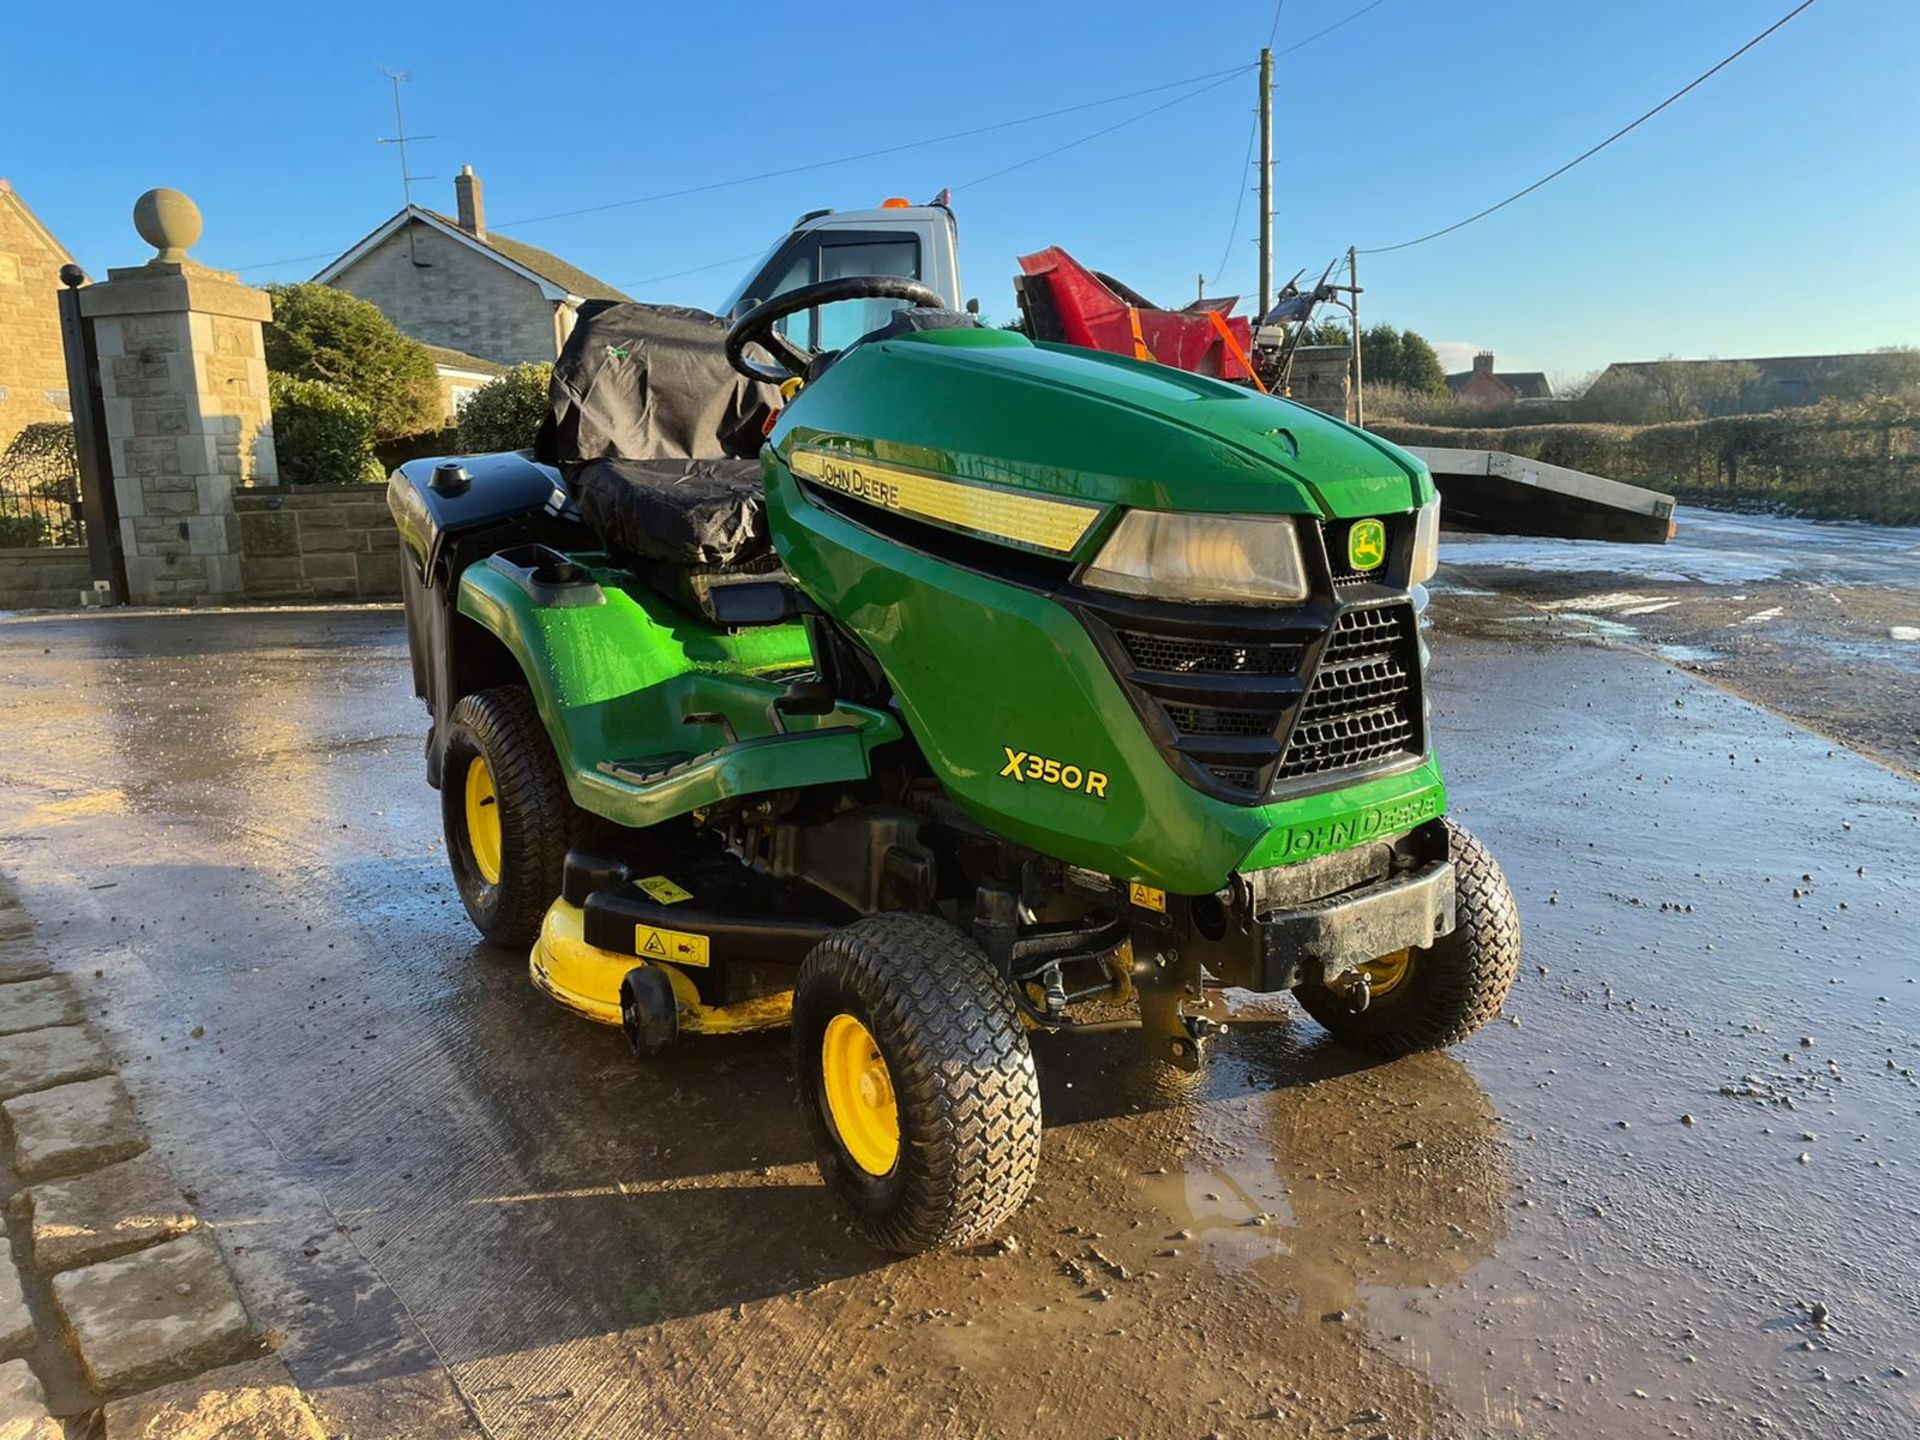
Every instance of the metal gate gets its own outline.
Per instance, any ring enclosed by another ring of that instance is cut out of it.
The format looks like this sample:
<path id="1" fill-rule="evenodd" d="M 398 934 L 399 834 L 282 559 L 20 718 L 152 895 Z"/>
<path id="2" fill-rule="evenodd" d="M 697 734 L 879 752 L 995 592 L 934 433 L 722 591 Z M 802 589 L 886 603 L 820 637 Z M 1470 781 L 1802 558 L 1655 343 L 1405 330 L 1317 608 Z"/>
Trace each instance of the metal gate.
<path id="1" fill-rule="evenodd" d="M 15 500 L 0 492 L 0 514 L 11 502 L 23 505 L 54 538 L 26 543 L 86 544 L 96 596 L 103 603 L 124 603 L 128 595 L 126 578 L 92 320 L 82 313 L 81 290 L 88 278 L 80 266 L 70 263 L 61 268 L 58 302 L 73 425 L 70 442 L 45 479 L 27 482 L 26 488 L 37 493 Z"/>

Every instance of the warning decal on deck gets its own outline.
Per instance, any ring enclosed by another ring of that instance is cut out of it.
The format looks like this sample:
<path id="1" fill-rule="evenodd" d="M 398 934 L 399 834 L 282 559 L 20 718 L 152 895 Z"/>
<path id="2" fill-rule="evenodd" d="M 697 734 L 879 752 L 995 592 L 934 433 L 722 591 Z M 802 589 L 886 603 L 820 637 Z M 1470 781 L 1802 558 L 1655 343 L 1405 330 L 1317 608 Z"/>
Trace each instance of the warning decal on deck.
<path id="1" fill-rule="evenodd" d="M 707 967 L 709 963 L 709 942 L 707 936 L 640 925 L 636 929 L 635 953 L 642 958 L 695 967 Z"/>
<path id="2" fill-rule="evenodd" d="M 655 901 L 662 904 L 680 903 L 692 898 L 691 893 L 667 877 L 655 875 L 638 879 L 633 883 Z"/>

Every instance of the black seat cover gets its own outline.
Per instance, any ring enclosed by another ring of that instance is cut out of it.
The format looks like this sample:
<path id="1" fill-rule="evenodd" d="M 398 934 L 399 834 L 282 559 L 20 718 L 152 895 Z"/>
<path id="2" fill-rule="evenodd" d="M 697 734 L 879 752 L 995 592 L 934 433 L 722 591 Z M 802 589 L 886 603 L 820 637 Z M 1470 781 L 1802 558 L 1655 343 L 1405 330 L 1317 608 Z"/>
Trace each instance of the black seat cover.
<path id="1" fill-rule="evenodd" d="M 757 456 L 768 418 L 779 399 L 774 387 L 745 379 L 729 366 L 724 355 L 725 322 L 705 311 L 622 302 L 581 316 L 553 370 L 549 413 L 535 447 L 539 457 L 561 468 L 587 520 L 611 548 L 651 562 L 702 567 L 745 565 L 767 553 L 769 545 Z"/>
<path id="2" fill-rule="evenodd" d="M 769 541 L 759 460 L 758 459 L 595 459 L 578 467 L 571 484 L 585 520 L 613 547 L 643 560 L 683 566 L 736 567 L 769 551 Z"/>

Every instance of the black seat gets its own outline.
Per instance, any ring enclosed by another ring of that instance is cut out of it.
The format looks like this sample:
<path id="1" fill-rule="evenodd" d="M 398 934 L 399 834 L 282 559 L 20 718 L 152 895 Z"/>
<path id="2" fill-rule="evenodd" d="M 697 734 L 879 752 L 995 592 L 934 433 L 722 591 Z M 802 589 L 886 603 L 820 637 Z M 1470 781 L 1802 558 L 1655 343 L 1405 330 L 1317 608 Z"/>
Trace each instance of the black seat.
<path id="1" fill-rule="evenodd" d="M 729 366 L 724 356 L 725 322 L 705 311 L 622 302 L 581 316 L 553 370 L 550 410 L 535 446 L 539 457 L 560 468 L 586 519 L 610 549 L 649 571 L 665 565 L 705 571 L 761 571 L 771 553 L 757 455 L 778 397 L 774 387 L 745 379 Z"/>

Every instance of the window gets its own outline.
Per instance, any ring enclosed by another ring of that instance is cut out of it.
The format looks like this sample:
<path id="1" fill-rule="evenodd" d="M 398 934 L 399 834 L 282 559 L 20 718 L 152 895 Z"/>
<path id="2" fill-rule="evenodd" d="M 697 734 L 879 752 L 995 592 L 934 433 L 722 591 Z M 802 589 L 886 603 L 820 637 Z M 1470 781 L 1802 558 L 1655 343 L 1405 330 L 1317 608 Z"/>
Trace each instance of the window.
<path id="1" fill-rule="evenodd" d="M 820 250 L 820 277 L 823 281 L 854 276 L 891 275 L 918 278 L 918 244 L 912 237 L 847 244 L 826 244 Z M 904 307 L 905 302 L 879 299 L 864 299 L 827 305 L 818 311 L 819 349 L 841 350 L 872 330 L 882 327 L 893 312 Z"/>

